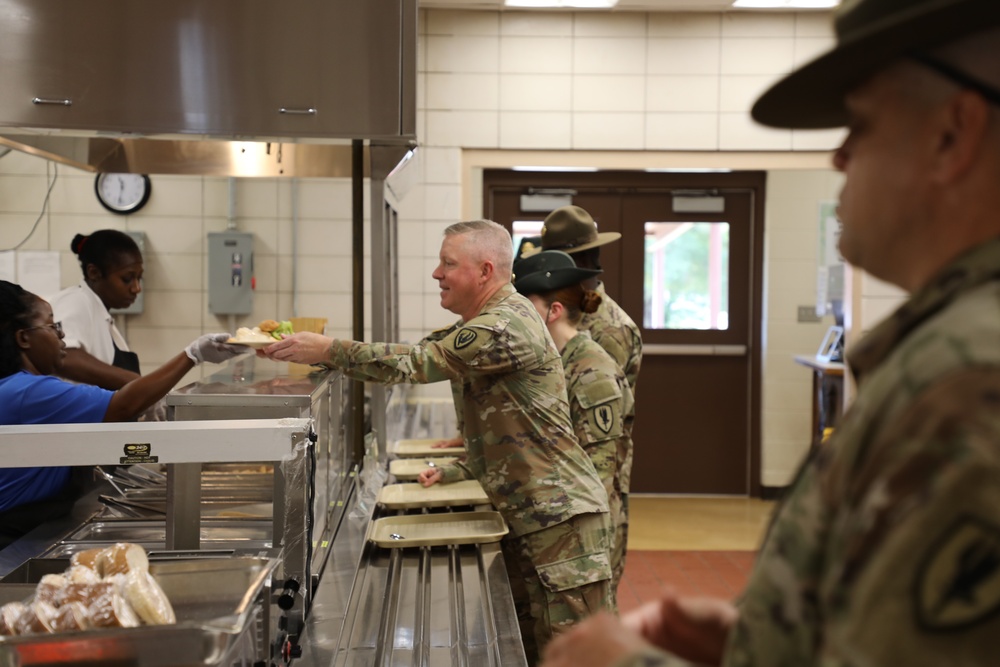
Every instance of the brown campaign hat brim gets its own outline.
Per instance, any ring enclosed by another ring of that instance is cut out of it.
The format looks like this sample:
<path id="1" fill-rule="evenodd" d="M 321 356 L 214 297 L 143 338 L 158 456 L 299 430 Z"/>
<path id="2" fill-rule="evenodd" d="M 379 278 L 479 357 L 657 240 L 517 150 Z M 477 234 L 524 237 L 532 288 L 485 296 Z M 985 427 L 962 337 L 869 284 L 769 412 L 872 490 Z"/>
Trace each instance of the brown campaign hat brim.
<path id="1" fill-rule="evenodd" d="M 598 232 L 596 240 L 578 246 L 570 247 L 543 247 L 544 250 L 560 250 L 571 255 L 578 252 L 605 245 L 616 241 L 620 239 L 622 235 L 617 232 Z"/>
<path id="2" fill-rule="evenodd" d="M 913 4 L 912 8 L 896 12 L 882 20 L 873 22 L 840 37 L 835 48 L 803 66 L 776 83 L 759 98 L 751 110 L 752 117 L 759 123 L 777 128 L 808 129 L 832 128 L 846 125 L 848 119 L 843 100 L 847 94 L 882 69 L 899 58 L 926 51 L 953 40 L 1000 24 L 1000 0 L 932 0 Z"/>

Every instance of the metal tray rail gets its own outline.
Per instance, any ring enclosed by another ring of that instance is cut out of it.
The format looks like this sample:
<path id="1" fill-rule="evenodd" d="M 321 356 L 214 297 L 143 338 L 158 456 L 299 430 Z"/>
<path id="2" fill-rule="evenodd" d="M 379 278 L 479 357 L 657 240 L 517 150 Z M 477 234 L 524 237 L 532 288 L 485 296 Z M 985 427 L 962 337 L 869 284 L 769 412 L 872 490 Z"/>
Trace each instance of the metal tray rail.
<path id="1" fill-rule="evenodd" d="M 364 541 L 369 523 L 353 521 L 334 547 L 330 566 L 340 564 L 336 570 L 323 575 L 301 642 L 303 666 L 397 665 L 523 667 L 526 663 L 504 563 L 498 544 L 386 549 Z M 400 512 L 377 511 L 374 518 L 404 514 Z M 357 563 L 356 570 L 344 571 L 346 562 Z"/>

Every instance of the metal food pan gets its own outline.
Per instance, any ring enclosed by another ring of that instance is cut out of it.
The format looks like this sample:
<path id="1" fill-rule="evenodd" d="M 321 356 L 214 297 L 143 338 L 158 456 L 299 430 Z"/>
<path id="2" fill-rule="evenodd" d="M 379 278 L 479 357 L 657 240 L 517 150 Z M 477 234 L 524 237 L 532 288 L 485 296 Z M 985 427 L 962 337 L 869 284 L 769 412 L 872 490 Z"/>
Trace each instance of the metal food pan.
<path id="1" fill-rule="evenodd" d="M 166 526 L 164 521 L 95 521 L 82 526 L 65 539 L 70 542 L 87 541 L 136 542 L 166 542 Z M 199 528 L 202 542 L 223 541 L 242 541 L 247 540 L 268 541 L 272 538 L 273 523 L 269 520 L 249 520 L 231 519 L 223 521 L 204 521 Z"/>
<path id="2" fill-rule="evenodd" d="M 499 541 L 509 531 L 501 515 L 493 510 L 483 512 L 456 512 L 437 514 L 420 514 L 383 517 L 371 522 L 369 530 L 368 539 L 379 546 L 389 548 L 397 548 L 417 546 L 434 546 L 458 544 L 479 544 Z"/>
<path id="3" fill-rule="evenodd" d="M 182 665 L 218 665 L 229 655 L 234 644 L 250 627 L 259 614 L 261 593 L 269 584 L 278 560 L 261 558 L 231 558 L 227 559 L 199 559 L 150 563 L 150 570 L 170 600 L 177 618 L 177 624 L 9 637 L 0 637 L 0 664 L 23 667 L 47 665 L 141 665 L 145 667 L 172 667 Z M 25 585 L 1 583 L 0 599 L 23 599 Z M 34 573 L 68 567 L 68 559 L 52 559 L 52 563 L 34 568 Z"/>

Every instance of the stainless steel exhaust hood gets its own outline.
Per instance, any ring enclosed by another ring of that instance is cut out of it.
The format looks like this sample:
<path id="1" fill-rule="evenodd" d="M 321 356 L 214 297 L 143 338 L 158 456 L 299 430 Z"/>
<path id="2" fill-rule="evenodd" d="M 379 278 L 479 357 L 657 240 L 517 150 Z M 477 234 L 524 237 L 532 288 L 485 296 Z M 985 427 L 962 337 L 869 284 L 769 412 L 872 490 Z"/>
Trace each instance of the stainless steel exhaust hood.
<path id="1" fill-rule="evenodd" d="M 61 0 L 0 0 L 0 144 L 90 171 L 276 177 L 350 176 L 352 140 L 365 140 L 369 146 L 400 147 L 400 155 L 415 144 L 417 0 L 214 0 L 210 4 L 199 0 L 93 0 L 87 3 L 66 3 Z"/>

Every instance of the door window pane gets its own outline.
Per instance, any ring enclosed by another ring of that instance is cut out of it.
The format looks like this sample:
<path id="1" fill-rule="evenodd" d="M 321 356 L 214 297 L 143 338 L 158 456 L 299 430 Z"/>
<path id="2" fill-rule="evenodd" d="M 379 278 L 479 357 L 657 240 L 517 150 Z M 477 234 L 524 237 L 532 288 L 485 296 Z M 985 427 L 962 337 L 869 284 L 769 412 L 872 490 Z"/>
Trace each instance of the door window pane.
<path id="1" fill-rule="evenodd" d="M 524 240 L 529 237 L 536 237 L 540 236 L 542 227 L 544 223 L 538 219 L 531 221 L 514 221 L 512 225 L 512 234 L 513 246 L 515 254 L 515 262 L 519 258 L 519 254 L 522 249 L 521 245 Z M 540 247 L 540 243 L 533 243 L 533 247 Z"/>
<path id="2" fill-rule="evenodd" d="M 645 228 L 644 327 L 648 329 L 675 329 L 728 330 L 729 310 L 729 224 L 724 222 L 646 222 Z"/>

